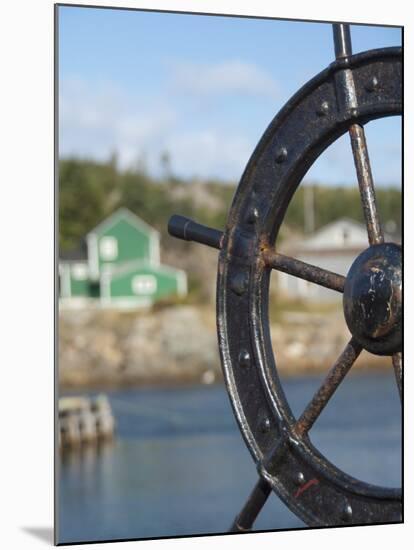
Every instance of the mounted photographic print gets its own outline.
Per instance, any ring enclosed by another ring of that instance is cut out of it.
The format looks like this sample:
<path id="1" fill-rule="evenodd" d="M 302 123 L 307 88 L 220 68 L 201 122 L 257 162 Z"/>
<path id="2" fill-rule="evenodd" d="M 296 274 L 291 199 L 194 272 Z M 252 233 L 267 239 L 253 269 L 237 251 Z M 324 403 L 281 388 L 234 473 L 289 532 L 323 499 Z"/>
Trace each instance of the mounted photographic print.
<path id="1" fill-rule="evenodd" d="M 328 527 L 402 523 L 402 178 L 402 27 L 94 7 L 56 5 L 57 185 L 59 255 L 57 262 L 58 339 L 56 445 L 56 544 L 65 544 Z"/>

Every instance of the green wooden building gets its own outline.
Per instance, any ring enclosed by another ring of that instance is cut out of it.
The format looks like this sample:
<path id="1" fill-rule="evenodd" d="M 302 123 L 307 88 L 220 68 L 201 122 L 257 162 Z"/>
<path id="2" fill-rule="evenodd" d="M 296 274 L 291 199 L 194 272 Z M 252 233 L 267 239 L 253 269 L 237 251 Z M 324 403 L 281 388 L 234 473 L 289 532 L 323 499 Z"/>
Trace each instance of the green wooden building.
<path id="1" fill-rule="evenodd" d="M 59 293 L 62 304 L 72 307 L 97 304 L 107 307 L 130 307 L 149 306 L 158 300 L 173 295 L 185 295 L 187 291 L 187 280 L 185 272 L 160 263 L 159 233 L 141 219 L 125 208 L 120 208 L 86 235 L 78 250 L 61 255 L 59 266 Z"/>

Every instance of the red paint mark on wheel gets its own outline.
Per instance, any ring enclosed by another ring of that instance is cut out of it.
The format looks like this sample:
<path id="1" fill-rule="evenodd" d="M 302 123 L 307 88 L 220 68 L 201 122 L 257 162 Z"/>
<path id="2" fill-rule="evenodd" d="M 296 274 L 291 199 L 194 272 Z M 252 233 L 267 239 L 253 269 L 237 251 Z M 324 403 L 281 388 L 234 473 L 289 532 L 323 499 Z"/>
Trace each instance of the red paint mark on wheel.
<path id="1" fill-rule="evenodd" d="M 317 484 L 319 483 L 318 479 L 314 478 L 310 480 L 296 491 L 294 497 L 297 498 L 304 492 L 312 486 Z"/>

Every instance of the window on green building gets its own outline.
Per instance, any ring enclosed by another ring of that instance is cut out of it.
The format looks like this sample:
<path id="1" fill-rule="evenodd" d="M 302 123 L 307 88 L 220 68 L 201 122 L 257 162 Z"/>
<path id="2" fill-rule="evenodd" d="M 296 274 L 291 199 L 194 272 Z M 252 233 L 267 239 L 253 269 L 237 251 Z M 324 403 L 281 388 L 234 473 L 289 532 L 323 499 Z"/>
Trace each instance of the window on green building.
<path id="1" fill-rule="evenodd" d="M 135 275 L 132 280 L 132 289 L 134 294 L 141 295 L 145 295 L 154 294 L 157 289 L 157 280 L 155 276 L 151 275 Z"/>
<path id="2" fill-rule="evenodd" d="M 108 261 L 115 260 L 118 255 L 118 243 L 116 238 L 112 236 L 106 236 L 101 238 L 100 243 L 100 254 L 102 259 Z"/>

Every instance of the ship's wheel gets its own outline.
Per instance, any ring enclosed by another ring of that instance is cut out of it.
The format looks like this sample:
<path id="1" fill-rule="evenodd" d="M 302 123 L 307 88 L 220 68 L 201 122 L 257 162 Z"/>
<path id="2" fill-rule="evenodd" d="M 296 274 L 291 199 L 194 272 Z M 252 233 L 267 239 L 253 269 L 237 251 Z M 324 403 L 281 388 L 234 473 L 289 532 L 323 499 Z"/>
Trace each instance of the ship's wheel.
<path id="1" fill-rule="evenodd" d="M 233 532 L 249 530 L 271 491 L 275 492 L 295 514 L 310 526 L 402 522 L 402 489 L 375 486 L 353 478 L 328 461 L 312 444 L 309 431 L 363 349 L 375 354 L 390 356 L 390 368 L 394 369 L 399 393 L 402 400 L 402 253 L 399 244 L 385 242 L 378 213 L 364 130 L 365 125 L 375 119 L 402 114 L 402 48 L 378 49 L 352 55 L 349 25 L 335 24 L 333 28 L 336 60 L 301 88 L 274 118 L 255 149 L 242 177 L 229 212 L 225 232 L 210 229 L 180 216 L 172 216 L 168 232 L 179 238 L 197 241 L 219 249 L 217 288 L 217 319 L 219 346 L 226 385 L 240 430 L 257 466 L 259 480 L 232 527 Z M 288 206 L 304 175 L 320 155 L 338 138 L 349 132 L 368 237 L 366 250 L 355 259 L 346 277 L 280 254 L 274 245 Z M 295 418 L 284 394 L 272 351 L 268 315 L 269 280 L 272 268 L 343 293 L 344 320 L 353 336 L 300 416 Z"/>

